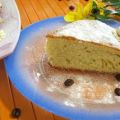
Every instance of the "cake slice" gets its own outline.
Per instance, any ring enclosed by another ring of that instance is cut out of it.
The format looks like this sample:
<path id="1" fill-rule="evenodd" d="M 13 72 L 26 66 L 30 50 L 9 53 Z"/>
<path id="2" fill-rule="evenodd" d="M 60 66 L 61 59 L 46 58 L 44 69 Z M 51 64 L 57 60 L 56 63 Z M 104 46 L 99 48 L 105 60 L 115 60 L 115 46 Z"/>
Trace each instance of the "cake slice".
<path id="1" fill-rule="evenodd" d="M 69 24 L 47 35 L 46 51 L 48 56 L 48 60 L 49 62 L 52 66 L 57 68 L 72 69 L 84 71 L 94 71 L 110 73 L 120 73 L 120 39 L 115 29 L 109 26 L 104 23 L 97 20 L 80 20 L 82 21 L 77 21 Z"/>

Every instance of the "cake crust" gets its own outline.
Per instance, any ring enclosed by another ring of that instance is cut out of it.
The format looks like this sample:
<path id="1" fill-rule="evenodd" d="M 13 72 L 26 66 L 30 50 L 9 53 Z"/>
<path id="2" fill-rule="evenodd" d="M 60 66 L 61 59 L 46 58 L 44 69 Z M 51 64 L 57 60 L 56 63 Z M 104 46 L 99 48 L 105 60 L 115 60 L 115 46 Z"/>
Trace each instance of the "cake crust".
<path id="1" fill-rule="evenodd" d="M 85 70 L 72 68 L 67 68 L 67 69 L 63 67 L 61 67 L 53 66 L 48 60 L 48 64 L 52 67 L 59 70 L 64 70 L 72 72 L 83 72 L 87 73 L 85 72 L 90 73 L 95 73 L 108 74 L 115 75 L 120 73 L 118 72 L 108 72 L 100 71 L 92 70 L 88 71 L 90 70 Z"/>
<path id="2" fill-rule="evenodd" d="M 81 41 L 79 40 L 79 42 L 83 42 L 84 44 L 84 42 L 91 43 L 95 45 L 107 47 L 107 48 L 111 48 L 117 50 L 119 53 L 120 51 L 120 47 L 116 47 L 111 44 L 107 45 L 105 44 L 101 44 L 91 41 L 87 41 L 83 40 Z M 76 38 L 69 36 L 64 36 L 58 37 L 60 36 L 54 36 L 53 34 L 49 34 L 45 37 L 50 38 L 67 38 L 67 40 L 71 41 L 75 41 L 79 39 L 77 39 Z"/>

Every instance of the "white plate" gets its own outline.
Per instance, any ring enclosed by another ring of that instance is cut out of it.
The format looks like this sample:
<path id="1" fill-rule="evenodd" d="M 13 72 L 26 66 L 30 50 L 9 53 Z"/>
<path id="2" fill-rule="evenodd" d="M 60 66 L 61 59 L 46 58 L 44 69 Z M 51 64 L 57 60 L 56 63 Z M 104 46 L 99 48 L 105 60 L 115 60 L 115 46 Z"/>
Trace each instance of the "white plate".
<path id="1" fill-rule="evenodd" d="M 4 22 L 2 23 L 0 23 L 0 30 L 4 30 L 5 34 L 6 34 L 5 37 L 6 38 L 3 38 L 0 42 L 0 58 L 6 57 L 8 55 L 13 52 L 15 48 L 18 41 L 18 40 L 20 33 L 21 22 L 20 21 L 20 17 L 17 6 L 16 5 L 15 0 L 2 0 L 0 1 L 2 4 L 2 9 L 0 13 L 0 16 L 3 18 Z"/>

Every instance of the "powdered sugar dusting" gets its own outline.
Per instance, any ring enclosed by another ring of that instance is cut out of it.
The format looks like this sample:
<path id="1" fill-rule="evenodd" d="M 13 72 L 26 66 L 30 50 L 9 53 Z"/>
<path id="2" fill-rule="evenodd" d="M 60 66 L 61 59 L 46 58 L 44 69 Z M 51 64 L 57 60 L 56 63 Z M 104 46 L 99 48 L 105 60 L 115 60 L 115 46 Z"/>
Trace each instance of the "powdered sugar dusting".
<path id="1" fill-rule="evenodd" d="M 120 43 L 118 39 L 116 39 L 115 35 L 114 37 L 113 31 L 115 31 L 115 29 L 109 26 L 104 23 L 97 20 L 79 20 L 81 21 L 77 21 L 69 24 L 65 26 L 53 33 L 54 36 L 66 36 L 73 37 L 79 40 L 92 42 L 102 44 L 102 45 L 106 45 L 111 47 L 115 47 L 119 49 L 120 49 Z"/>
<path id="2" fill-rule="evenodd" d="M 47 89 L 48 91 L 52 92 L 57 91 L 55 92 L 60 93 L 66 96 L 71 100 L 77 103 L 78 104 L 88 103 L 93 104 L 97 103 L 106 104 L 112 104 L 116 102 L 116 99 L 114 94 L 114 90 L 116 86 L 118 83 L 115 79 L 114 75 L 107 74 L 93 73 L 87 72 L 69 71 L 56 69 L 50 66 L 47 61 L 47 56 L 43 56 L 40 66 L 40 71 L 38 72 L 42 73 L 44 80 L 46 80 L 49 85 Z M 74 84 L 73 85 L 69 87 L 65 87 L 64 84 L 64 83 L 66 79 L 72 79 L 74 80 Z"/>

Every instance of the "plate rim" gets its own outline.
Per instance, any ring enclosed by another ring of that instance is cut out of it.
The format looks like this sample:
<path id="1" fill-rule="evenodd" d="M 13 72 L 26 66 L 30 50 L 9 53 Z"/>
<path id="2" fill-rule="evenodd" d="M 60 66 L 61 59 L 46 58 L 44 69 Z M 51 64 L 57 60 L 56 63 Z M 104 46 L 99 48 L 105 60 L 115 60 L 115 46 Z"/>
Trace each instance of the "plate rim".
<path id="1" fill-rule="evenodd" d="M 26 98 L 30 100 L 35 104 L 45 109 L 46 110 L 63 117 L 74 120 L 79 120 L 79 119 L 83 120 L 87 120 L 91 119 L 96 120 L 103 120 L 110 119 L 108 120 L 120 119 L 120 112 L 107 115 L 106 113 L 102 114 L 103 115 L 94 112 L 94 114 L 90 114 L 89 111 L 81 111 L 69 110 L 69 108 L 73 109 L 70 107 L 66 108 L 63 106 L 59 105 L 58 104 L 58 103 L 52 101 L 51 105 L 50 102 L 47 100 L 45 99 L 48 97 L 44 96 L 41 96 L 41 101 L 38 100 L 34 97 L 38 94 L 36 93 L 35 92 L 33 96 L 32 93 L 32 91 L 29 85 L 26 85 L 21 82 L 24 79 L 20 74 L 19 72 L 20 72 L 17 68 L 16 63 L 12 64 L 15 59 L 15 56 L 18 50 L 20 45 L 18 44 L 23 44 L 24 42 L 20 39 L 25 39 L 25 34 L 30 31 L 30 30 L 34 28 L 35 30 L 35 26 L 39 25 L 43 26 L 43 23 L 49 24 L 49 22 L 59 21 L 63 21 L 64 20 L 62 16 L 58 17 L 52 18 L 50 18 L 40 21 L 37 22 L 30 25 L 23 29 L 20 35 L 20 37 L 16 48 L 14 52 L 10 56 L 6 57 L 4 61 L 5 63 L 6 70 L 10 78 L 10 79 L 15 87 L 20 91 L 22 95 L 26 97 Z M 14 72 L 17 70 L 18 71 L 15 75 Z M 11 67 L 13 69 L 14 67 L 14 70 L 11 71 Z M 19 85 L 18 82 L 18 77 L 19 79 Z M 59 110 L 58 107 L 58 105 L 59 106 Z M 118 22 L 119 23 L 120 25 L 120 22 Z M 114 22 L 113 20 L 112 22 Z M 116 20 L 115 22 L 117 22 Z M 21 78 L 21 81 L 20 80 Z"/>

